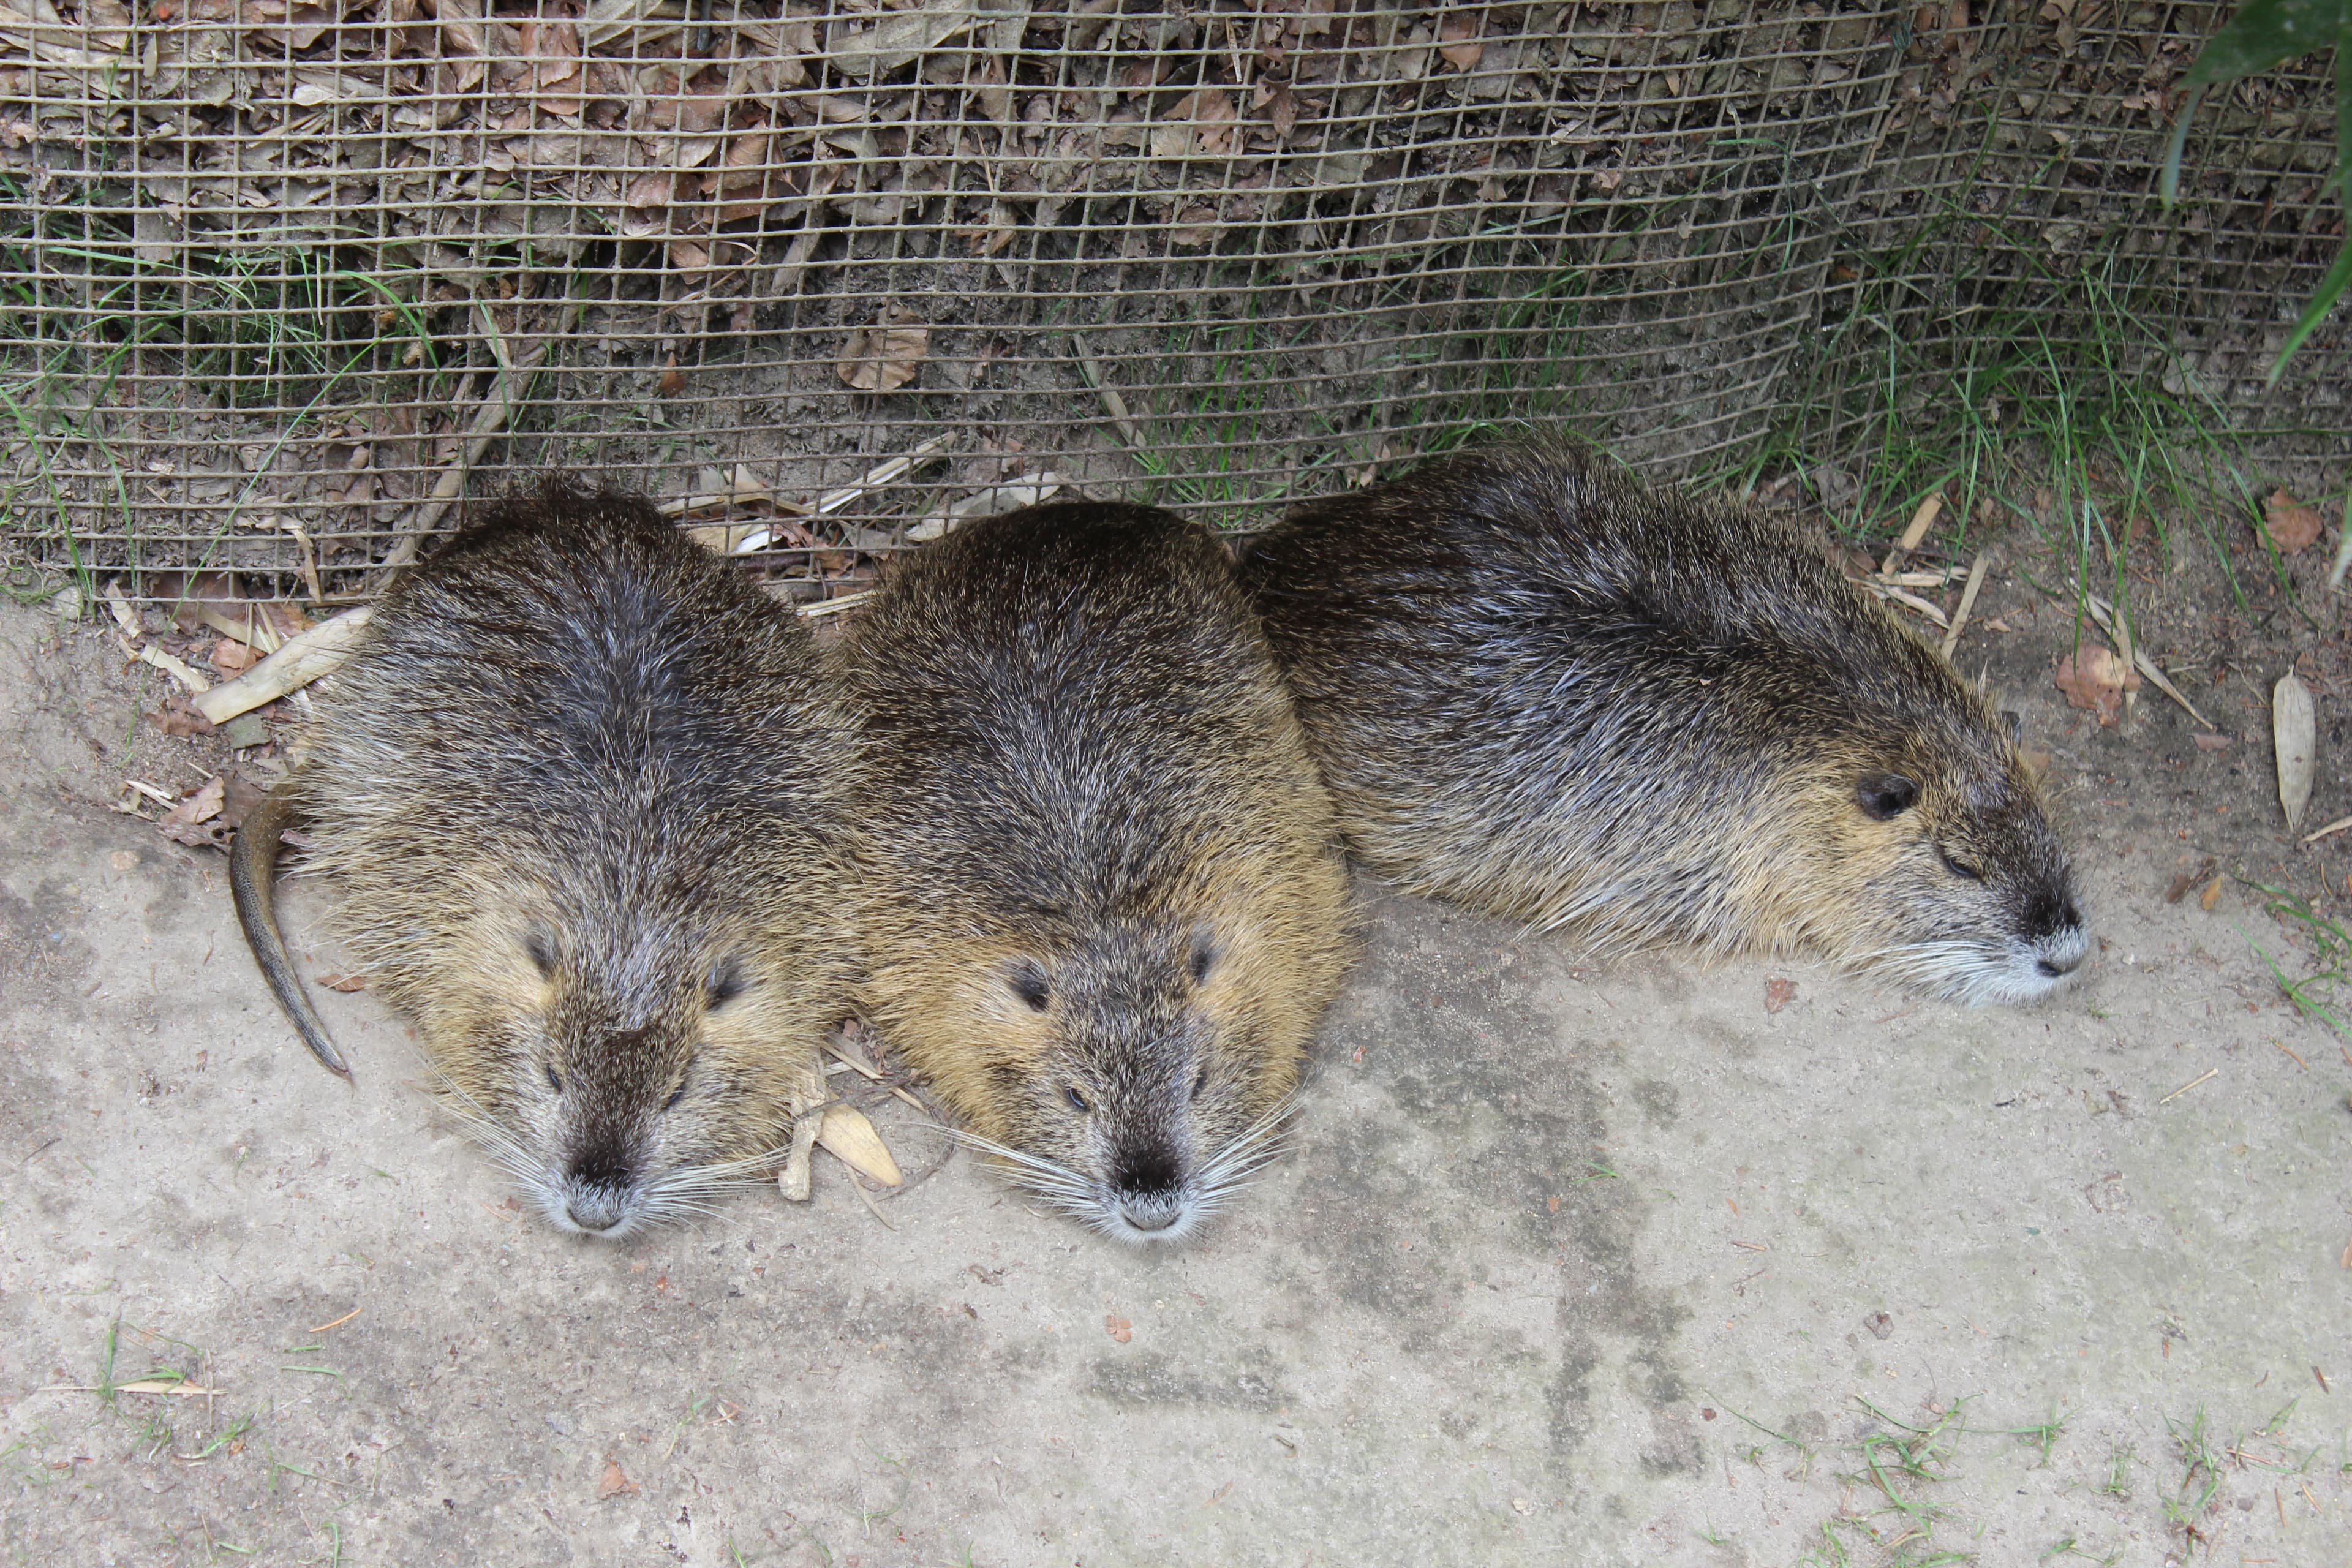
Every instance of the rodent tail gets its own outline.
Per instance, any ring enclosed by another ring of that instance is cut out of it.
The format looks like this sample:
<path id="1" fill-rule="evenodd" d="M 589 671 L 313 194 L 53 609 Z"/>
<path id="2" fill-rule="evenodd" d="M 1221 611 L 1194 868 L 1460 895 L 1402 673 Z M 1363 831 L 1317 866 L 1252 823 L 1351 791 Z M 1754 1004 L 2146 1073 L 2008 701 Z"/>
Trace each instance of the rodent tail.
<path id="1" fill-rule="evenodd" d="M 328 1068 L 348 1079 L 351 1071 L 315 1011 L 287 950 L 275 913 L 276 863 L 283 835 L 295 815 L 289 781 L 281 781 L 239 826 L 230 856 L 230 883 L 239 923 L 257 963 L 280 1005 L 314 1056 Z"/>

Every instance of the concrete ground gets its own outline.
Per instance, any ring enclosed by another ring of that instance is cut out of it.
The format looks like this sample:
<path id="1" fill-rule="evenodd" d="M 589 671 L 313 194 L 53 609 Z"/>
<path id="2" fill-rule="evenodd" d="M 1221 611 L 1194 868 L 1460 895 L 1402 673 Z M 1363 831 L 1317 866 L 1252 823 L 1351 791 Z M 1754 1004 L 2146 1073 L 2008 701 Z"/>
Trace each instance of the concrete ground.
<path id="1" fill-rule="evenodd" d="M 2232 884 L 2213 910 L 2162 899 L 2214 811 L 2264 812 L 2256 740 L 2231 763 L 2175 746 L 2214 795 L 2158 805 L 2040 683 L 2025 712 L 2053 763 L 2102 942 L 2084 984 L 2038 1009 L 1967 1012 L 1800 965 L 1651 961 L 1585 969 L 1570 947 L 1367 886 L 1370 954 L 1327 1024 L 1295 1146 L 1228 1219 L 1183 1250 L 1128 1251 L 1038 1212 L 961 1155 L 876 1215 L 824 1157 L 810 1207 L 752 1193 L 703 1226 L 607 1246 L 562 1237 L 515 1213 L 500 1180 L 427 1101 L 412 1038 L 370 995 L 320 994 L 359 1078 L 346 1086 L 310 1062 L 264 993 L 233 924 L 222 859 L 107 809 L 127 772 L 173 765 L 136 718 L 164 689 L 100 631 L 8 609 L 0 625 L 0 1544 L 21 1563 L 1223 1565 L 2352 1563 L 2352 1210 L 2346 1183 L 2352 1054 L 2287 1009 L 2248 943 L 2283 935 Z M 941 1147 L 909 1114 L 881 1120 L 910 1169 Z M 2181 738 L 2144 708 L 2149 756 Z M 296 895 L 289 931 L 315 930 L 315 905 Z"/>

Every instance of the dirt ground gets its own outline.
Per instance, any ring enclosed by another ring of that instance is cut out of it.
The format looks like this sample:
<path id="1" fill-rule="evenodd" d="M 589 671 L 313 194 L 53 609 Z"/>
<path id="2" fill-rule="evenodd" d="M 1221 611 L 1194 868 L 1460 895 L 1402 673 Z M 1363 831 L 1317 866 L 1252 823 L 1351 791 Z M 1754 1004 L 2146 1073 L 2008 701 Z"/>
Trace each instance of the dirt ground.
<path id="1" fill-rule="evenodd" d="M 1214 1564 L 2305 1563 L 2352 1562 L 2352 1053 L 2287 1006 L 2252 946 L 2303 963 L 2240 874 L 2322 892 L 2348 858 L 2290 847 L 2271 788 L 2263 660 L 2306 653 L 2322 714 L 2316 824 L 2352 810 L 2334 713 L 2341 641 L 2254 609 L 2219 617 L 2155 595 L 2146 635 L 2199 670 L 2190 693 L 2231 739 L 2215 746 L 2152 690 L 2116 731 L 2063 705 L 2048 677 L 2069 622 L 1997 574 L 1958 659 L 1990 673 L 2050 768 L 2101 942 L 2083 983 L 2035 1009 L 1966 1011 L 1789 963 L 1581 964 L 1573 948 L 1365 885 L 1370 952 L 1324 1029 L 1295 1145 L 1231 1215 L 1181 1250 L 1129 1251 L 1035 1211 L 963 1156 L 871 1212 L 829 1160 L 805 1210 L 758 1192 L 703 1226 L 604 1245 L 560 1236 L 516 1213 L 499 1179 L 422 1094 L 413 1039 L 369 994 L 319 994 L 359 1077 L 345 1086 L 310 1062 L 264 993 L 231 919 L 223 860 L 109 808 L 130 775 L 176 793 L 218 759 L 141 721 L 166 688 L 98 626 L 10 608 L 0 622 L 0 1547 L 24 1563 Z M 2210 856 L 2224 879 L 2214 901 L 2165 894 Z M 910 1166 L 939 1147 L 906 1118 L 887 1126 Z M 289 931 L 314 930 L 314 894 L 295 893 Z M 296 937 L 306 967 L 340 965 Z"/>

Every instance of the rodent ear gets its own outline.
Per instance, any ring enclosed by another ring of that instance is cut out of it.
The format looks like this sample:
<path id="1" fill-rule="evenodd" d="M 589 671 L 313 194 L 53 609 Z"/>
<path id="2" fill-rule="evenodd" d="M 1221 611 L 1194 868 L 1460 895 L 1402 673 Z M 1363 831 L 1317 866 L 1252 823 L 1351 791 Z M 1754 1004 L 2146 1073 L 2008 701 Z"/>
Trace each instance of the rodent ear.
<path id="1" fill-rule="evenodd" d="M 1999 715 L 2005 734 L 2011 744 L 2015 745 L 2021 742 L 2021 716 L 2012 710 L 2002 710 Z"/>
<path id="2" fill-rule="evenodd" d="M 717 1009 L 732 1000 L 750 985 L 750 976 L 740 956 L 730 953 L 713 965 L 706 980 L 705 1005 L 707 1008 Z"/>
<path id="3" fill-rule="evenodd" d="M 1861 809 L 1874 820 L 1888 820 L 1909 809 L 1917 799 L 1918 786 L 1914 781 L 1900 773 L 1864 775 L 1857 784 L 1856 797 Z"/>
<path id="4" fill-rule="evenodd" d="M 1195 931 L 1192 937 L 1188 963 L 1188 970 L 1192 983 L 1196 986 L 1204 984 L 1219 955 L 1213 934 L 1205 929 Z"/>
<path id="5" fill-rule="evenodd" d="M 1050 997 L 1050 985 L 1043 967 L 1031 958 L 1014 959 L 1006 968 L 1007 984 L 1031 1010 L 1042 1013 L 1046 1009 Z"/>

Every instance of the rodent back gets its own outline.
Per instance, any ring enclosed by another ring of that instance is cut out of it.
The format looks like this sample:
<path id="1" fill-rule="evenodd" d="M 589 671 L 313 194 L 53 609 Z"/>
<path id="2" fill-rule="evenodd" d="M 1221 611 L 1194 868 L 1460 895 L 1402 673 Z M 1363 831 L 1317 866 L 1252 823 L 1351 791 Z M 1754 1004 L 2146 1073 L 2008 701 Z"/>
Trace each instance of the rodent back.
<path id="1" fill-rule="evenodd" d="M 1672 938 L 1726 947 L 1789 942 L 1842 951 L 1896 940 L 1889 925 L 1977 907 L 1976 893 L 1915 875 L 1897 910 L 1878 879 L 1945 831 L 1971 837 L 2012 885 L 2011 910 L 1970 916 L 2024 921 L 2067 881 L 2035 789 L 1983 703 L 1942 661 L 1792 533 L 1753 510 L 1647 488 L 1575 454 L 1504 448 L 1443 462 L 1374 490 L 1302 505 L 1253 552 L 1244 566 L 1351 837 L 1376 869 L 1522 920 L 1580 923 L 1601 943 Z M 1864 780 L 1903 776 L 1915 786 L 1902 809 L 1874 816 L 1859 805 Z"/>

